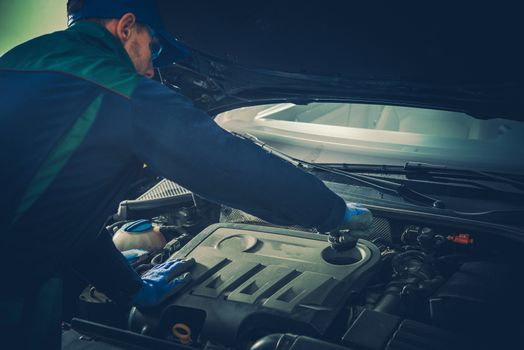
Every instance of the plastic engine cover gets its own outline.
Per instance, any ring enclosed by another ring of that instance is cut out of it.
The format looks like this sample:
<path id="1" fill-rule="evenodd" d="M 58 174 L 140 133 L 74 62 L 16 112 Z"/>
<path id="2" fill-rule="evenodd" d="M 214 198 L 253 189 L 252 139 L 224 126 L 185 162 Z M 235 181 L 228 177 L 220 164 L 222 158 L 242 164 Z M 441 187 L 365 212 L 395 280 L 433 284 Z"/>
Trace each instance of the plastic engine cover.
<path id="1" fill-rule="evenodd" d="M 339 259 L 330 264 L 324 260 L 331 250 L 325 236 L 312 233 L 269 227 L 240 224 L 217 224 L 209 227 L 198 235 L 171 258 L 195 258 L 196 264 L 190 272 L 193 278 L 191 284 L 159 308 L 152 310 L 133 310 L 130 316 L 131 329 L 142 332 L 147 329 L 158 336 L 171 338 L 173 326 L 183 324 L 189 327 L 192 339 L 200 338 L 232 345 L 249 334 L 267 334 L 271 332 L 291 332 L 316 336 L 325 334 L 339 312 L 345 305 L 352 291 L 360 291 L 374 274 L 380 258 L 379 250 L 370 242 L 359 240 L 357 248 L 347 253 L 349 259 Z"/>

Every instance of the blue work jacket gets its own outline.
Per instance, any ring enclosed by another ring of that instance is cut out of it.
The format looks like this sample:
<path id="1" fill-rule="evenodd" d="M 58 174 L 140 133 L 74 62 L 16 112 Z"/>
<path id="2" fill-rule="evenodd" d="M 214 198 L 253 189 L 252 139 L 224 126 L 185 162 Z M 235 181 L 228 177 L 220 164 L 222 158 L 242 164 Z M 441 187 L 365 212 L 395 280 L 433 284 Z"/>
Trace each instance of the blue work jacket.
<path id="1" fill-rule="evenodd" d="M 0 200 L 3 230 L 2 241 L 9 252 L 23 251 L 24 264 L 38 263 L 40 271 L 51 271 L 67 263 L 83 259 L 91 260 L 96 275 L 107 274 L 113 289 L 120 288 L 122 293 L 131 293 L 137 288 L 139 279 L 130 272 L 121 274 L 124 281 L 119 281 L 111 271 L 111 266 L 119 265 L 123 270 L 128 269 L 108 238 L 96 238 L 107 217 L 114 212 L 145 163 L 158 174 L 176 182 L 207 199 L 240 209 L 273 223 L 301 225 L 327 231 L 339 225 L 344 215 L 345 203 L 318 179 L 287 162 L 266 152 L 251 142 L 232 135 L 218 126 L 209 115 L 195 107 L 189 99 L 157 82 L 138 75 L 129 57 L 118 40 L 98 24 L 81 22 L 66 30 L 36 38 L 13 49 L 0 58 L 0 148 L 2 193 Z"/>

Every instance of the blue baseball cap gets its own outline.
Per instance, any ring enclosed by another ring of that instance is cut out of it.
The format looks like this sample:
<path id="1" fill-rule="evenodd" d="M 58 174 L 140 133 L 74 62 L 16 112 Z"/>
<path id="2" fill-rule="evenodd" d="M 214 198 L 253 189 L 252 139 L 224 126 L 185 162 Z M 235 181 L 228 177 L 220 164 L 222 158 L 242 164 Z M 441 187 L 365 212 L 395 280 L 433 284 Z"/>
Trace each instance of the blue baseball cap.
<path id="1" fill-rule="evenodd" d="M 82 7 L 68 15 L 68 26 L 72 25 L 78 20 L 90 18 L 120 18 L 127 13 L 132 13 L 136 16 L 137 22 L 148 25 L 153 31 L 160 42 L 163 48 L 159 57 L 152 62 L 155 67 L 159 67 L 171 64 L 184 58 L 190 56 L 189 50 L 167 31 L 162 23 L 160 16 L 153 0 L 84 0 Z"/>

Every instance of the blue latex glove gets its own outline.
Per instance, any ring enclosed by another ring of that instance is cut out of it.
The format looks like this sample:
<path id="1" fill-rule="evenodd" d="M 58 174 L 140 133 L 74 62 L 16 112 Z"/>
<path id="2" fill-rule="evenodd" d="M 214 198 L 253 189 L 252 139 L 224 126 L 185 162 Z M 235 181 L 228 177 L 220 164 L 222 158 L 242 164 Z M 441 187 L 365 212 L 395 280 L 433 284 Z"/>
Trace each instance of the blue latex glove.
<path id="1" fill-rule="evenodd" d="M 363 207 L 361 204 L 353 203 L 346 203 L 346 211 L 344 216 L 342 225 L 341 225 L 338 230 L 367 231 L 370 229 L 373 219 L 372 213 L 368 209 Z"/>
<path id="2" fill-rule="evenodd" d="M 154 267 L 142 276 L 142 280 L 143 284 L 141 288 L 132 300 L 132 304 L 141 307 L 151 307 L 159 304 L 177 292 L 191 280 L 191 276 L 187 270 L 195 264 L 194 259 L 185 260 L 179 259 L 174 259 L 158 265 Z"/>
<path id="3" fill-rule="evenodd" d="M 371 225 L 373 220 L 373 216 L 371 212 L 360 204 L 354 203 L 346 203 L 346 209 L 342 224 L 334 230 L 328 233 L 330 234 L 329 240 L 335 250 L 340 250 L 349 249 L 354 247 L 358 238 L 368 238 L 371 233 Z"/>

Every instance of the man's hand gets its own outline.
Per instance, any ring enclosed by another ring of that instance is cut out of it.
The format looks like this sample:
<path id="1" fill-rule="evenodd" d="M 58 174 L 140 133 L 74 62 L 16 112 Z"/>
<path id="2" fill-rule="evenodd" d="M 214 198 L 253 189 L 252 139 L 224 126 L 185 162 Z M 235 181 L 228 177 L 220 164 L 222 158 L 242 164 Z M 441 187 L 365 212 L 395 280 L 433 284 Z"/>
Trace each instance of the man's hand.
<path id="1" fill-rule="evenodd" d="M 187 270 L 195 264 L 194 259 L 185 260 L 179 259 L 174 259 L 161 264 L 154 267 L 142 276 L 142 280 L 143 284 L 141 288 L 132 300 L 132 304 L 141 307 L 151 307 L 159 304 L 177 292 L 191 280 L 191 276 Z"/>
<path id="2" fill-rule="evenodd" d="M 354 247 L 358 238 L 368 238 L 371 232 L 370 230 L 373 219 L 372 213 L 361 205 L 356 203 L 347 203 L 346 211 L 341 225 L 337 228 L 329 233 L 330 234 L 329 241 L 334 249 L 341 250 L 349 249 Z"/>
<path id="3" fill-rule="evenodd" d="M 342 230 L 347 229 L 352 230 L 365 231 L 370 229 L 373 219 L 372 213 L 368 209 L 363 207 L 361 204 L 353 203 L 346 203 L 346 210 L 342 225 L 339 229 Z"/>

